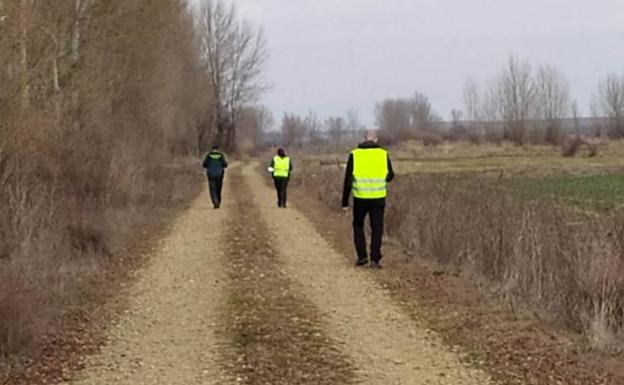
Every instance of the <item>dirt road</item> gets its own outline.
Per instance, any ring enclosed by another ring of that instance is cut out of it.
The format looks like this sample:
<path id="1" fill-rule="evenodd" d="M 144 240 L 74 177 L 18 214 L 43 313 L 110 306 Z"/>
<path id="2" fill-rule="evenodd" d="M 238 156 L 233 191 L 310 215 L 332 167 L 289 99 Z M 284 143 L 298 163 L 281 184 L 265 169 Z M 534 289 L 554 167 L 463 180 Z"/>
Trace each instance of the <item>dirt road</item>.
<path id="1" fill-rule="evenodd" d="M 305 217 L 295 209 L 277 209 L 273 192 L 253 163 L 234 167 L 228 175 L 223 210 L 212 210 L 207 194 L 203 194 L 178 221 L 134 286 L 127 294 L 130 298 L 129 308 L 112 330 L 109 343 L 99 355 L 88 359 L 87 368 L 68 383 L 77 385 L 136 384 L 467 384 L 483 385 L 492 382 L 483 372 L 464 366 L 457 354 L 444 346 L 435 334 L 423 328 L 406 315 L 371 277 L 374 271 L 354 269 L 344 256 L 333 250 Z"/>

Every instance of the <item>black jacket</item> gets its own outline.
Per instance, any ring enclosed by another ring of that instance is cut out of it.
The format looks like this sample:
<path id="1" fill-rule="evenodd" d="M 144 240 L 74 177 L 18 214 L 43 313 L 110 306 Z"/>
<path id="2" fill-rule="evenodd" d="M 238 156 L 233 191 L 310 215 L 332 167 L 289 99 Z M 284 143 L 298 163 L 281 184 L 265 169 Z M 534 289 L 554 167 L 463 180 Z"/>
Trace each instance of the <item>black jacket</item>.
<path id="1" fill-rule="evenodd" d="M 349 198 L 352 190 L 354 165 L 353 154 L 350 154 L 347 164 L 344 183 L 342 203 L 342 207 L 349 207 Z M 381 148 L 377 143 L 370 141 L 365 141 L 357 147 L 361 149 L 366 149 Z M 391 182 L 394 178 L 394 173 L 389 155 L 388 156 L 388 174 L 386 180 L 387 182 Z M 372 199 L 367 201 L 376 201 L 380 203 L 385 203 L 385 197 L 380 199 Z"/>
<path id="2" fill-rule="evenodd" d="M 228 167 L 228 164 L 225 156 L 221 152 L 217 151 L 212 151 L 207 154 L 203 162 L 202 166 L 207 170 L 207 174 L 209 178 L 219 178 L 224 176 L 225 169 Z"/>

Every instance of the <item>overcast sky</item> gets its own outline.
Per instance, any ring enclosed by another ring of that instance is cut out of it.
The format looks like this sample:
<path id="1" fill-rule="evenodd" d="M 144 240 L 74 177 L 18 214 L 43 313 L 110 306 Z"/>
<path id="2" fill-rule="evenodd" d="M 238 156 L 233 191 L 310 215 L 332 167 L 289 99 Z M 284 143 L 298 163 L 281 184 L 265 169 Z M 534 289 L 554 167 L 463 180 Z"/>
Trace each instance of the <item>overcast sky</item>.
<path id="1" fill-rule="evenodd" d="M 408 97 L 417 89 L 428 95 L 436 111 L 447 119 L 452 108 L 463 108 L 461 95 L 463 86 L 469 77 L 483 83 L 497 74 L 511 54 L 530 60 L 533 65 L 550 64 L 560 69 L 570 82 L 573 95 L 578 101 L 583 113 L 589 113 L 589 103 L 599 80 L 609 72 L 624 74 L 624 0 L 317 0 L 234 0 L 241 16 L 264 29 L 270 50 L 266 78 L 274 86 L 261 100 L 273 111 L 278 122 L 285 111 L 304 114 L 310 109 L 320 116 L 343 115 L 349 110 L 357 110 L 362 122 L 372 125 L 375 102 L 388 97 Z"/>

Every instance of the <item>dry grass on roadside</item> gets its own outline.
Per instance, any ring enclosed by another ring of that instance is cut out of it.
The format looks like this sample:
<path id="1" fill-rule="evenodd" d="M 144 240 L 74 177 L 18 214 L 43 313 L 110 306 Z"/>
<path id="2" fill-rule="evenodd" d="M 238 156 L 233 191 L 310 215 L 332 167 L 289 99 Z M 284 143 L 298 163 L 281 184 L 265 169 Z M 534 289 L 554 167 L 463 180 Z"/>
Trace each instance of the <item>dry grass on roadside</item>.
<path id="1" fill-rule="evenodd" d="M 575 211 L 555 206 L 547 201 L 518 199 L 503 183 L 498 183 L 491 178 L 462 179 L 421 175 L 400 177 L 393 185 L 387 213 L 387 234 L 407 247 L 412 254 L 450 266 L 462 273 L 469 274 L 483 287 L 500 294 L 518 310 L 527 309 L 538 315 L 585 335 L 590 348 L 613 353 L 623 352 L 624 346 L 624 214 L 615 213 L 598 217 L 594 214 Z M 317 162 L 309 162 L 304 165 L 307 178 L 296 181 L 311 195 L 329 205 L 338 206 L 340 199 L 340 185 L 342 170 L 338 167 L 319 167 Z"/>
<path id="2" fill-rule="evenodd" d="M 182 204 L 198 193 L 201 179 L 191 169 L 191 164 L 185 160 L 170 166 L 146 165 L 139 154 L 129 157 L 122 154 L 111 154 L 91 139 L 90 143 L 76 143 L 72 151 L 66 151 L 34 141 L 28 146 L 6 146 L 20 151 L 0 153 L 0 266 L 0 357 L 38 354 L 48 333 L 55 332 L 62 318 L 76 309 L 81 309 L 86 291 L 98 292 L 100 288 L 92 286 L 117 259 L 131 237 L 147 229 L 153 229 Z"/>

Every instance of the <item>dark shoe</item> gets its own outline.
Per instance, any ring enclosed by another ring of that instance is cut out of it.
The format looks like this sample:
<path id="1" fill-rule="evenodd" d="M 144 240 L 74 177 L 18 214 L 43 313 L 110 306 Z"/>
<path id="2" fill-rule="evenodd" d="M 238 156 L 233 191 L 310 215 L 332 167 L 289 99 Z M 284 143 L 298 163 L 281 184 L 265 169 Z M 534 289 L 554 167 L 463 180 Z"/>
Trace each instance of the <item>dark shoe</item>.
<path id="1" fill-rule="evenodd" d="M 371 261 L 371 263 L 370 267 L 374 269 L 382 269 L 383 267 L 380 261 Z"/>
<path id="2" fill-rule="evenodd" d="M 363 266 L 367 265 L 369 261 L 367 260 L 369 259 L 359 259 L 357 260 L 355 265 L 359 267 L 359 266 Z"/>

